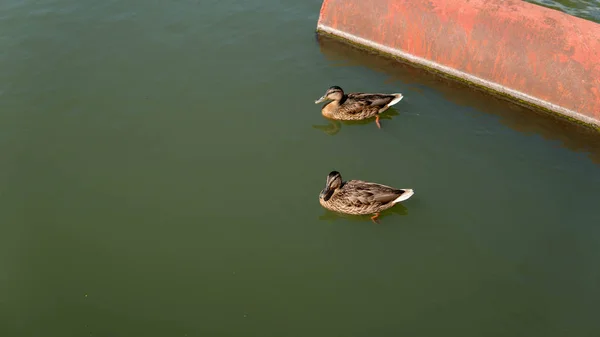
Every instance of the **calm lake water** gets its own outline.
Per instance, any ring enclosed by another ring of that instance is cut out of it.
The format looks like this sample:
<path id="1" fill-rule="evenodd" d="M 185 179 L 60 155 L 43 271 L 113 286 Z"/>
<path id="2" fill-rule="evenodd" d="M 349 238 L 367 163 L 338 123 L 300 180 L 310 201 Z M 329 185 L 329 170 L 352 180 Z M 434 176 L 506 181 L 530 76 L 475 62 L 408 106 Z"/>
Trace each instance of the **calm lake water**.
<path id="1" fill-rule="evenodd" d="M 421 71 L 349 48 L 337 42 L 314 37 L 321 1 L 74 1 L 4 1 L 0 3 L 0 326 L 0 336 L 38 337 L 99 336 L 324 336 L 487 336 L 600 336 L 600 274 L 600 142 L 596 135 L 440 79 Z M 328 172 L 336 169 L 347 179 L 365 179 L 417 191 L 412 199 L 383 214 L 380 226 L 365 218 L 341 217 L 321 209 L 317 199 Z M 406 98 L 386 115 L 380 131 L 373 122 L 336 125 L 323 120 L 314 101 L 332 84 L 352 91 L 403 92 Z"/>
<path id="2" fill-rule="evenodd" d="M 528 2 L 539 4 L 547 7 L 562 11 L 571 15 L 577 16 L 588 20 L 600 23 L 600 0 L 528 0 Z"/>

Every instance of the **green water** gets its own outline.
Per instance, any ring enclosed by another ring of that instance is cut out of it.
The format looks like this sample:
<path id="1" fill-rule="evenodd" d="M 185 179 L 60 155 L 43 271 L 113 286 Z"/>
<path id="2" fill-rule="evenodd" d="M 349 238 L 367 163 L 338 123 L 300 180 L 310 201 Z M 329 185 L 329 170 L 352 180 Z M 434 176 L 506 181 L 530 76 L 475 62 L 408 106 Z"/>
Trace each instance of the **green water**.
<path id="1" fill-rule="evenodd" d="M 561 11 L 584 19 L 600 23 L 600 0 L 526 0 L 529 2 L 534 3 Z"/>
<path id="2" fill-rule="evenodd" d="M 478 336 L 598 336 L 600 297 L 600 143 L 598 136 L 415 70 L 314 36 L 320 1 L 74 1 L 6 1 L 0 2 L 0 322 L 0 336 L 46 336 L 274 336 Z M 317 199 L 328 172 L 335 169 L 348 179 L 358 178 L 416 190 L 416 196 L 382 215 L 380 226 L 364 218 L 340 217 L 321 209 Z M 383 119 L 381 131 L 373 123 L 328 125 L 313 102 L 335 83 L 350 91 L 403 92 L 406 98 Z"/>

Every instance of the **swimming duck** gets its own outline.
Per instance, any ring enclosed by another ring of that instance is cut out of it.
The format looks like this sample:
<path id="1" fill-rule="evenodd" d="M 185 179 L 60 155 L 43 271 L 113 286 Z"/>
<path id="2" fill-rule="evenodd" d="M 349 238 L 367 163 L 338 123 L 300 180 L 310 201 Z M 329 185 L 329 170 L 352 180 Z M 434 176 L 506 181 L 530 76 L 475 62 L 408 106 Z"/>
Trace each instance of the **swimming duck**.
<path id="1" fill-rule="evenodd" d="M 322 115 L 327 118 L 337 120 L 358 120 L 367 119 L 376 116 L 376 123 L 378 128 L 382 128 L 379 122 L 379 114 L 383 112 L 403 99 L 403 95 L 399 93 L 393 94 L 367 93 L 353 93 L 345 94 L 341 87 L 337 86 L 331 86 L 322 97 L 315 101 L 315 105 L 330 99 L 330 102 L 324 105 L 322 109 Z"/>
<path id="2" fill-rule="evenodd" d="M 325 188 L 320 192 L 319 199 L 321 205 L 326 209 L 337 212 L 354 215 L 358 215 L 375 214 L 371 218 L 373 222 L 378 223 L 379 213 L 390 208 L 400 202 L 409 199 L 414 193 L 413 189 L 399 189 L 375 183 L 358 180 L 343 181 L 340 173 L 336 171 L 331 171 L 327 177 Z"/>

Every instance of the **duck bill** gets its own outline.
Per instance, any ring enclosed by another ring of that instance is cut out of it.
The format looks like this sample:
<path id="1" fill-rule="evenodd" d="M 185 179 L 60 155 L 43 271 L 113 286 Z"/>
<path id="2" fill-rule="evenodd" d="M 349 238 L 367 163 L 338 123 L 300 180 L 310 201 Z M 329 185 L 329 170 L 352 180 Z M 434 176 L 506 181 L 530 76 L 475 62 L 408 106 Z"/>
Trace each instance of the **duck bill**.
<path id="1" fill-rule="evenodd" d="M 319 197 L 325 201 L 327 201 L 331 198 L 333 190 L 332 192 L 329 188 L 324 188 L 320 193 Z"/>
<path id="2" fill-rule="evenodd" d="M 322 97 L 315 101 L 315 104 L 318 104 L 324 102 L 326 100 L 326 96 L 322 96 Z"/>

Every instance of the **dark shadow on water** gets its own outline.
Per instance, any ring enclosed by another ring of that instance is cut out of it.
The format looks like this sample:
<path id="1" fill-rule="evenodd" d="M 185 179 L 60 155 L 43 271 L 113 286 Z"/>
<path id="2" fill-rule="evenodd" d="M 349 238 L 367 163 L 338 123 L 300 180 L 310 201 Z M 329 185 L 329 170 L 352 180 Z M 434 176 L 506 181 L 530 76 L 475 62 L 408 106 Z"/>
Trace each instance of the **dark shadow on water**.
<path id="1" fill-rule="evenodd" d="M 443 94 L 446 99 L 458 105 L 471 107 L 485 113 L 489 113 L 499 117 L 501 123 L 521 133 L 539 135 L 546 139 L 558 141 L 568 149 L 578 152 L 586 152 L 595 163 L 600 164 L 600 133 L 587 127 L 579 125 L 565 119 L 513 103 L 504 98 L 498 97 L 459 81 L 443 77 L 421 68 L 416 67 L 407 63 L 355 47 L 327 36 L 318 35 L 317 40 L 321 51 L 329 60 L 342 61 L 347 65 L 362 65 L 391 76 L 391 80 L 398 80 L 404 83 L 412 84 L 416 87 L 423 86 L 431 88 Z"/>
<path id="2" fill-rule="evenodd" d="M 375 121 L 375 117 L 363 120 L 349 121 L 343 121 L 324 119 L 328 124 L 316 125 L 311 126 L 316 129 L 320 130 L 329 135 L 335 135 L 341 130 L 342 124 L 347 126 L 372 124 L 373 127 L 377 128 Z M 386 111 L 380 115 L 380 123 L 383 129 L 385 126 L 385 120 L 392 120 L 392 116 L 397 116 L 400 114 L 393 108 L 391 108 Z"/>
<path id="3" fill-rule="evenodd" d="M 355 222 L 364 222 L 375 225 L 372 221 L 371 218 L 372 215 L 349 215 L 338 213 L 324 209 L 323 215 L 319 216 L 319 220 L 323 221 L 332 222 L 342 219 L 349 220 Z M 385 219 L 397 215 L 404 216 L 408 214 L 408 210 L 403 204 L 397 204 L 390 209 L 380 213 L 378 220 L 382 225 L 386 223 Z"/>

